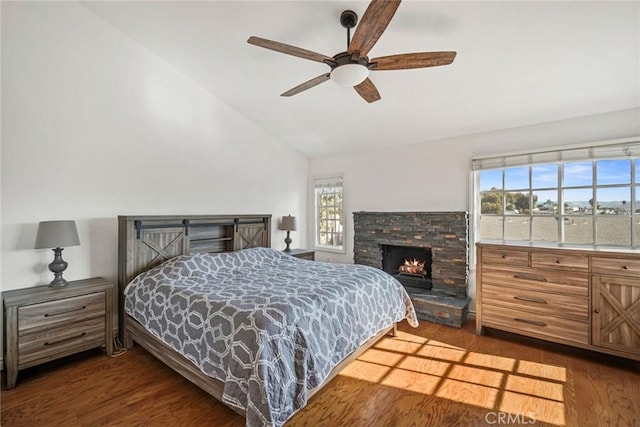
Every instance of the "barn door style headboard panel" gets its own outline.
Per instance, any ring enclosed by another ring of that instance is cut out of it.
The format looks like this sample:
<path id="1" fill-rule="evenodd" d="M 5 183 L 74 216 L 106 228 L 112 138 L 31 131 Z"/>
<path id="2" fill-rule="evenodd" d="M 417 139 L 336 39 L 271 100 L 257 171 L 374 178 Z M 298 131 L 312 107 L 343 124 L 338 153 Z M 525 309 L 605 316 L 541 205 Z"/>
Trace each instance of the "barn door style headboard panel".
<path id="1" fill-rule="evenodd" d="M 167 260 L 179 255 L 208 252 L 213 253 L 229 252 L 254 247 L 271 247 L 271 214 L 266 215 L 197 215 L 175 216 L 118 216 L 118 268 L 119 330 L 122 337 L 124 309 L 123 291 L 127 284 L 139 274 Z"/>

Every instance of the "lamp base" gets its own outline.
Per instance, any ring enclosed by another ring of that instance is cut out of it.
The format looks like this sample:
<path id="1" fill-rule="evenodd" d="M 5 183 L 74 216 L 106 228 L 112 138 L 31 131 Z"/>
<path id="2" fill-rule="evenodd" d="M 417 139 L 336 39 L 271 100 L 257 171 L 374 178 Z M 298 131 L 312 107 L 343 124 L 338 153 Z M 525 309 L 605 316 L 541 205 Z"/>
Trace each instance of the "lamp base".
<path id="1" fill-rule="evenodd" d="M 287 231 L 287 235 L 284 241 L 286 243 L 286 247 L 284 250 L 284 252 L 291 252 L 290 245 L 292 242 L 291 238 L 290 237 L 290 231 Z"/>
<path id="2" fill-rule="evenodd" d="M 62 276 L 68 265 L 69 264 L 62 259 L 62 252 L 63 248 L 53 248 L 54 254 L 54 259 L 48 266 L 49 270 L 54 273 L 54 279 L 50 282 L 49 286 L 53 286 L 58 287 L 67 285 L 68 283 Z"/>
<path id="3" fill-rule="evenodd" d="M 55 277 L 49 284 L 49 286 L 54 287 L 62 287 L 67 285 L 68 283 L 69 282 L 65 279 L 61 277 Z"/>

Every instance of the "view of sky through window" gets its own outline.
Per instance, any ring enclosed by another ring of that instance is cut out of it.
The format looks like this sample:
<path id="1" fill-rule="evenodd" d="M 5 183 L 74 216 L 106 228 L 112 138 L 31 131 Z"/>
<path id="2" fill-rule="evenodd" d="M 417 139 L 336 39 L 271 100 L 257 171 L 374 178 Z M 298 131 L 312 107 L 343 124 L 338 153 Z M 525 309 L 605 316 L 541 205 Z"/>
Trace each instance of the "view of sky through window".
<path id="1" fill-rule="evenodd" d="M 558 177 L 558 164 L 543 164 L 541 165 L 532 165 L 532 188 L 550 188 L 557 187 Z"/>
<path id="2" fill-rule="evenodd" d="M 497 169 L 485 169 L 478 171 L 480 211 L 480 238 L 546 241 L 561 241 L 569 243 L 620 245 L 640 245 L 640 159 L 621 158 L 558 162 L 506 167 Z"/>
<path id="3" fill-rule="evenodd" d="M 567 162 L 564 166 L 564 179 L 563 183 L 565 187 L 588 186 L 592 186 L 593 170 L 593 163 L 589 161 L 590 162 Z"/>

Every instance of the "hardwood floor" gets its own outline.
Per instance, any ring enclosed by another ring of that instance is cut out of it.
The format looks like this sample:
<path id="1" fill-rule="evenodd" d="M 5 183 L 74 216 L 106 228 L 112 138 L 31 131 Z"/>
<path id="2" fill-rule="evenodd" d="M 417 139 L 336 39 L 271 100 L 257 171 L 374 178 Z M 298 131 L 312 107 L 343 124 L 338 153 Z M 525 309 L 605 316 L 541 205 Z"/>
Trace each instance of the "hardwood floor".
<path id="1" fill-rule="evenodd" d="M 550 344 L 496 331 L 480 337 L 474 335 L 474 322 L 468 321 L 461 330 L 423 321 L 417 330 L 402 322 L 397 338 L 384 338 L 344 370 L 287 423 L 287 427 L 308 426 L 479 426 L 502 425 L 555 426 L 640 426 L 640 363 Z M 138 346 L 119 357 L 109 358 L 97 350 L 21 371 L 16 389 L 6 390 L 4 384 L 1 394 L 1 423 L 3 427 L 32 426 L 244 426 L 242 418 L 166 367 Z"/>

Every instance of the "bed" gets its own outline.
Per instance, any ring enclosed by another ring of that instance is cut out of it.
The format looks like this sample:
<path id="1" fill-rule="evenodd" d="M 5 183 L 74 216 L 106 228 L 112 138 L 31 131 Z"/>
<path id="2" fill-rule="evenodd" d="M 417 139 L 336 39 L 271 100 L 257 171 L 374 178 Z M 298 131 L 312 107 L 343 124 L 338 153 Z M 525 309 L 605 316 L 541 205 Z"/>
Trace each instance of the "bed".
<path id="1" fill-rule="evenodd" d="M 415 326 L 417 322 L 411 301 L 401 285 L 385 272 L 367 266 L 323 263 L 299 259 L 261 245 L 254 245 L 233 251 L 214 253 L 191 251 L 161 260 L 138 274 L 122 288 L 123 334 L 126 347 L 138 343 L 182 375 L 245 417 L 247 426 L 281 426 L 296 412 L 305 406 L 309 398 L 350 362 L 384 335 L 395 331 L 395 324 L 404 319 Z M 264 237 L 253 241 L 269 242 Z M 168 223 L 163 229 L 173 229 Z"/>

